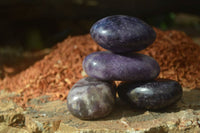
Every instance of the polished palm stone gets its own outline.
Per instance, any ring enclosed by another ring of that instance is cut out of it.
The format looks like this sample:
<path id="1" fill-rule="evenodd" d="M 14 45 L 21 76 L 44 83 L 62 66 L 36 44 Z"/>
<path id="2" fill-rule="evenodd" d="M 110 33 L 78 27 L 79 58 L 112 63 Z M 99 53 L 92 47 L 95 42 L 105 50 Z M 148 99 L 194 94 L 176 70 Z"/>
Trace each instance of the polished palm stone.
<path id="1" fill-rule="evenodd" d="M 90 76 L 102 80 L 111 80 L 132 81 L 143 81 L 155 79 L 158 75 L 160 71 L 160 68 L 158 63 L 152 57 L 145 55 L 137 53 L 133 53 L 125 54 L 122 55 L 113 53 L 108 51 L 102 51 L 100 52 L 95 52 L 85 57 L 84 61 L 83 62 L 83 68 L 86 73 Z"/>
<path id="2" fill-rule="evenodd" d="M 160 80 L 145 82 L 126 82 L 119 84 L 117 90 L 120 98 L 130 104 L 134 107 L 142 108 L 147 109 L 153 110 L 157 109 L 161 109 L 170 105 L 174 103 L 179 100 L 182 96 L 182 89 L 181 85 L 177 82 L 173 80 L 168 80 L 160 79 Z"/>
<path id="3" fill-rule="evenodd" d="M 143 21 L 137 18 L 123 15 L 112 15 L 114 16 L 109 16 L 102 19 L 98 21 L 91 27 L 90 32 L 91 35 L 94 41 L 95 41 L 102 47 L 113 52 L 118 53 L 124 53 L 142 50 L 146 48 L 148 46 L 153 43 L 156 37 L 156 34 L 152 27 L 147 24 Z"/>
<path id="4" fill-rule="evenodd" d="M 67 97 L 67 105 L 70 112 L 75 116 L 81 119 L 87 119 L 89 120 L 101 118 L 106 116 L 111 113 L 112 109 L 114 108 L 116 93 L 115 89 L 117 88 L 113 82 L 109 82 L 101 81 L 91 77 L 87 77 L 80 80 L 75 84 L 74 84 L 69 93 Z"/>

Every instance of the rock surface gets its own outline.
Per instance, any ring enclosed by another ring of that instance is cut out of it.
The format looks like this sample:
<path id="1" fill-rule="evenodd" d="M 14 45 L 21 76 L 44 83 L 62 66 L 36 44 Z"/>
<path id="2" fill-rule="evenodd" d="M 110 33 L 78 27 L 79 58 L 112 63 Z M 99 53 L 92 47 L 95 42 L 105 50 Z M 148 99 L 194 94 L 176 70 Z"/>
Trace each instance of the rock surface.
<path id="1" fill-rule="evenodd" d="M 140 110 L 132 109 L 122 102 L 118 101 L 113 112 L 106 118 L 94 121 L 84 121 L 77 118 L 71 115 L 67 109 L 66 102 L 58 101 L 49 102 L 43 103 L 39 103 L 25 109 L 17 106 L 17 105 L 7 98 L 13 96 L 5 92 L 0 93 L 0 132 L 4 133 L 6 132 L 11 133 L 15 132 L 24 133 L 33 132 L 37 133 L 44 132 L 42 133 L 51 132 L 64 133 L 68 132 L 101 133 L 117 133 L 124 132 L 131 133 L 135 132 L 140 133 L 151 133 L 158 132 L 156 133 L 171 132 L 171 133 L 178 132 L 189 132 L 194 133 L 200 132 L 200 90 L 194 90 L 184 89 L 183 97 L 177 104 L 170 107 L 169 108 L 159 112 L 155 112 Z M 7 97 L 6 99 L 5 94 Z"/>

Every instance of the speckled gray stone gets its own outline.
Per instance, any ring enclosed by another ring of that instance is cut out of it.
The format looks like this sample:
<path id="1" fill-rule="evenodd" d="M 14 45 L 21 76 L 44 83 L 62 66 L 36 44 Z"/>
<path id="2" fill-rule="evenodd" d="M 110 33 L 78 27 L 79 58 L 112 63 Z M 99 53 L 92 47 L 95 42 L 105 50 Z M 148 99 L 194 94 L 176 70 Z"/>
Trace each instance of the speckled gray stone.
<path id="1" fill-rule="evenodd" d="M 113 82 L 107 82 L 101 81 L 91 77 L 87 77 L 78 81 L 71 89 L 68 95 L 67 100 L 67 105 L 70 112 L 75 116 L 81 119 L 96 119 L 104 117 L 108 115 L 113 109 L 115 102 L 116 93 L 115 92 L 115 86 Z"/>
<path id="2" fill-rule="evenodd" d="M 125 53 L 129 52 L 138 51 L 144 49 L 148 46 L 153 43 L 156 37 L 156 34 L 154 30 L 147 24 L 143 21 L 137 18 L 129 16 L 121 15 L 112 15 L 114 16 L 109 16 L 102 19 L 98 21 L 91 27 L 90 32 L 91 35 L 94 40 L 102 47 L 113 52 L 120 53 Z"/>
<path id="3" fill-rule="evenodd" d="M 158 75 L 160 71 L 160 68 L 158 63 L 152 57 L 145 55 L 137 53 L 123 54 L 124 55 L 117 54 L 107 51 L 102 51 L 100 52 L 95 52 L 85 57 L 84 61 L 83 62 L 83 68 L 88 75 L 92 77 L 97 78 L 101 80 L 112 80 L 133 81 L 142 81 L 155 79 Z"/>

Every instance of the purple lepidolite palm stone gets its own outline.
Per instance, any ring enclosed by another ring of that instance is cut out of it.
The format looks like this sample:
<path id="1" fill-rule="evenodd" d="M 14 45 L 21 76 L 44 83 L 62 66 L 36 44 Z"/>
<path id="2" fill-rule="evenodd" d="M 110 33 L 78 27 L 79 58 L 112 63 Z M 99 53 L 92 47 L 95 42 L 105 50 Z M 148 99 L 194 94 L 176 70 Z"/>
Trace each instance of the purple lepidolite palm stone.
<path id="1" fill-rule="evenodd" d="M 156 34 L 152 27 L 147 24 L 143 21 L 137 18 L 123 15 L 112 15 L 114 16 L 109 16 L 102 19 L 98 21 L 91 27 L 90 32 L 91 35 L 94 40 L 95 41 L 102 47 L 110 51 L 117 53 L 125 53 L 129 52 L 138 51 L 144 49 L 148 46 L 153 43 L 156 37 Z"/>
<path id="2" fill-rule="evenodd" d="M 119 96 L 121 99 L 129 103 L 134 107 L 142 108 L 147 109 L 152 109 L 152 110 L 165 108 L 166 107 L 174 103 L 179 100 L 182 96 L 182 88 L 180 84 L 177 81 L 165 79 L 159 79 L 159 80 L 144 82 L 124 82 L 120 84 L 119 85 L 117 89 Z"/>
<path id="3" fill-rule="evenodd" d="M 132 81 L 143 81 L 155 79 L 158 75 L 160 71 L 160 68 L 158 63 L 152 57 L 145 55 L 137 53 L 133 53 L 125 54 L 122 55 L 113 53 L 109 51 L 103 51 L 99 52 L 95 52 L 85 57 L 83 61 L 83 68 L 86 73 L 90 76 L 102 80 L 111 80 Z"/>
<path id="4" fill-rule="evenodd" d="M 97 79 L 91 77 L 87 77 L 80 80 L 75 84 L 74 84 L 69 93 L 67 97 L 67 105 L 70 112 L 75 116 L 81 119 L 88 119 L 88 120 L 101 118 L 106 116 L 111 113 L 112 109 L 114 108 L 116 93 L 115 89 L 116 89 L 114 82 L 109 82 L 101 81 Z"/>

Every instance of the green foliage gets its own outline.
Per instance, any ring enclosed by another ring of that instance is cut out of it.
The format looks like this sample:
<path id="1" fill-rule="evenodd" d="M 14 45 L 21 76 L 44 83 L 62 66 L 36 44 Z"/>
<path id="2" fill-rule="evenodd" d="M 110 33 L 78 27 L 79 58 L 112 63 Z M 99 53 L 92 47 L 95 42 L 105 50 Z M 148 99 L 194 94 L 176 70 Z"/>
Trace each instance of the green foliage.
<path id="1" fill-rule="evenodd" d="M 44 48 L 44 43 L 43 43 L 41 35 L 39 30 L 31 30 L 31 31 L 27 33 L 26 44 L 27 49 L 32 50 L 38 50 Z"/>
<path id="2" fill-rule="evenodd" d="M 163 30 L 167 30 L 168 28 L 174 25 L 174 22 L 176 17 L 175 13 L 171 12 L 167 14 L 163 14 L 161 15 L 148 18 L 147 19 L 146 21 L 151 25 L 152 25 Z"/>

